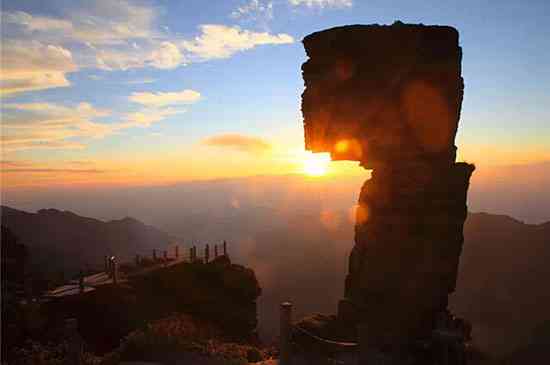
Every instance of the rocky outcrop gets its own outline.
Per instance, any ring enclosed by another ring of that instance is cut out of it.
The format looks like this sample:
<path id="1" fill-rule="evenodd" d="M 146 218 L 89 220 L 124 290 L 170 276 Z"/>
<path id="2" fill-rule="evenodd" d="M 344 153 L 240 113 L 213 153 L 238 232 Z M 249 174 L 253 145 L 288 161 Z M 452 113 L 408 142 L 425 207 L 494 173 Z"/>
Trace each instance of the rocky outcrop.
<path id="1" fill-rule="evenodd" d="M 448 295 L 454 291 L 463 239 L 462 229 L 467 213 L 466 196 L 473 165 L 455 162 L 456 152 L 454 140 L 458 125 L 463 92 L 463 81 L 461 75 L 461 49 L 458 42 L 458 33 L 453 27 L 413 25 L 397 22 L 390 26 L 358 25 L 334 28 L 309 35 L 303 41 L 309 59 L 302 67 L 306 87 L 302 101 L 306 148 L 314 152 L 329 152 L 334 160 L 355 160 L 365 167 L 373 170 L 371 179 L 365 182 L 361 191 L 356 220 L 355 245 L 350 256 L 345 288 L 345 299 L 340 305 L 339 318 L 367 328 L 369 345 L 378 348 L 406 345 L 431 336 L 442 313 L 447 313 Z"/>
<path id="2" fill-rule="evenodd" d="M 306 149 L 316 152 L 330 152 L 333 160 L 358 160 L 365 167 L 372 168 L 425 161 L 430 165 L 437 161 L 448 164 L 454 162 L 455 156 L 454 140 L 458 124 L 463 93 L 463 80 L 461 76 L 461 49 L 458 44 L 458 33 L 453 27 L 413 25 L 397 22 L 391 26 L 369 25 L 356 25 L 333 28 L 308 35 L 303 41 L 309 59 L 302 66 L 305 90 L 302 96 Z"/>

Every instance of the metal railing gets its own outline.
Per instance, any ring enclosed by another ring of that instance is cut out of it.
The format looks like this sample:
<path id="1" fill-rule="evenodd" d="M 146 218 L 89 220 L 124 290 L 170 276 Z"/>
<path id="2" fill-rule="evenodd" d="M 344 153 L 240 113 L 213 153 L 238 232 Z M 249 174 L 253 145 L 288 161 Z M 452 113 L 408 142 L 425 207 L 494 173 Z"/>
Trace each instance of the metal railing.
<path id="1" fill-rule="evenodd" d="M 384 354 L 376 349 L 371 347 L 367 340 L 367 333 L 364 332 L 366 326 L 358 326 L 358 342 L 343 342 L 326 339 L 314 334 L 302 327 L 292 324 L 292 304 L 288 302 L 283 302 L 280 308 L 280 358 L 279 365 L 291 365 L 292 349 L 303 350 L 329 356 L 345 353 L 353 354 L 360 363 L 378 363 L 382 364 L 391 363 L 392 354 Z M 466 344 L 469 338 L 469 329 L 459 320 L 454 318 L 447 312 L 442 312 L 439 316 L 436 326 L 432 333 L 432 338 L 428 339 L 428 348 L 435 349 L 436 363 L 442 365 L 466 365 Z M 299 342 L 303 346 L 296 346 Z"/>

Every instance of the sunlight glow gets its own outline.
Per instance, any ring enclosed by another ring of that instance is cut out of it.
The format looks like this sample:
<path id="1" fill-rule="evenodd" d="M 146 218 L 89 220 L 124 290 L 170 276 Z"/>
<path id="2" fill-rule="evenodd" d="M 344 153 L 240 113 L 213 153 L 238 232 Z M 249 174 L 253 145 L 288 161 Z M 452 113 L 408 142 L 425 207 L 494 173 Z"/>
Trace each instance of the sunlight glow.
<path id="1" fill-rule="evenodd" d="M 349 142 L 346 140 L 341 140 L 335 144 L 335 151 L 339 153 L 343 153 L 348 151 L 349 146 Z"/>
<path id="2" fill-rule="evenodd" d="M 314 154 L 314 153 L 309 152 L 304 156 L 303 163 L 303 171 L 306 175 L 313 176 L 324 176 L 327 172 L 330 161 L 331 161 L 329 153 L 318 153 Z"/>

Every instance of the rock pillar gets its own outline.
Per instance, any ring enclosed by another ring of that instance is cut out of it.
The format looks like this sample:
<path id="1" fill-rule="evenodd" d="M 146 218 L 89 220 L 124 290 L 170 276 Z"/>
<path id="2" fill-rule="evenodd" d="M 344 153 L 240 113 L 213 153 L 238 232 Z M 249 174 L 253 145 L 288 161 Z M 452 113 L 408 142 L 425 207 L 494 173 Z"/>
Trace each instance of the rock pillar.
<path id="1" fill-rule="evenodd" d="M 345 284 L 345 299 L 339 306 L 340 318 L 355 325 L 362 324 L 364 348 L 397 348 L 431 336 L 437 313 L 447 309 L 448 296 L 455 288 L 458 264 L 463 242 L 463 224 L 467 214 L 466 195 L 474 165 L 457 162 L 454 141 L 458 125 L 463 94 L 461 71 L 462 50 L 459 46 L 457 30 L 451 27 L 415 25 L 397 22 L 392 25 L 359 25 L 339 27 L 311 34 L 303 40 L 308 59 L 302 66 L 305 88 L 302 98 L 306 149 L 315 152 L 328 152 L 333 160 L 353 160 L 371 171 L 371 177 L 362 187 L 357 208 L 354 246 L 349 259 L 349 270 Z"/>

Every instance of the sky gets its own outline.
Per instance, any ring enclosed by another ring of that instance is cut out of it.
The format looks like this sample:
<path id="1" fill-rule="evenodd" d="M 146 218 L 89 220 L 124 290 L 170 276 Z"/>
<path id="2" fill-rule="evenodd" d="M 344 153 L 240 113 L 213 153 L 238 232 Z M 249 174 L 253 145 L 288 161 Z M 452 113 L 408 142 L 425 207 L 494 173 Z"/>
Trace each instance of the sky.
<path id="1" fill-rule="evenodd" d="M 1 61 L 2 185 L 4 189 L 39 188 L 56 185 L 152 185 L 184 181 L 246 176 L 287 174 L 318 171 L 311 164 L 318 160 L 304 151 L 300 98 L 303 88 L 300 66 L 307 59 L 300 40 L 309 33 L 338 25 L 403 22 L 452 25 L 459 30 L 463 56 L 465 94 L 457 141 L 459 159 L 485 166 L 536 164 L 550 160 L 550 67 L 550 3 L 546 1 L 411 1 L 345 0 L 127 1 L 89 0 L 45 1 L 3 0 L 1 14 L 2 40 Z M 329 165 L 329 176 L 361 174 L 365 171 L 350 162 L 337 162 Z"/>

